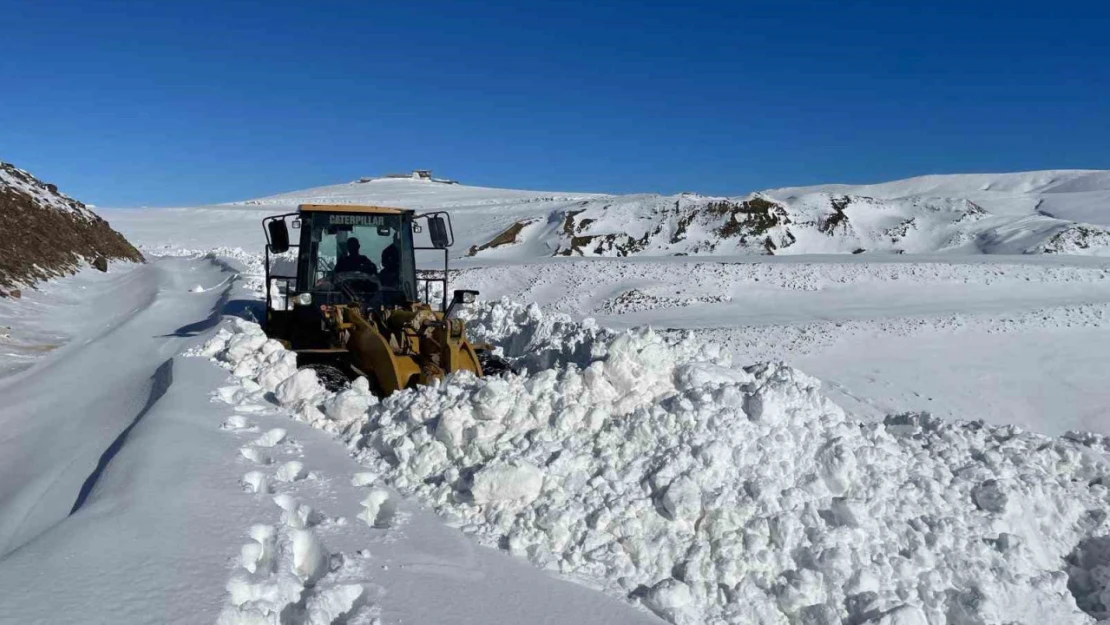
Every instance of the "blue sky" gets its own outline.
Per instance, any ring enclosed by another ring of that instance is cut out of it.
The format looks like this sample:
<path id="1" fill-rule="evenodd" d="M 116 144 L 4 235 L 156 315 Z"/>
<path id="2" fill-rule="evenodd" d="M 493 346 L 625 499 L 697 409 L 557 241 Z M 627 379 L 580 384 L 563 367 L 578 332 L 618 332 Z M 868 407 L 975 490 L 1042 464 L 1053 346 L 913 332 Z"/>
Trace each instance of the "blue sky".
<path id="1" fill-rule="evenodd" d="M 1110 167 L 1110 7 L 1104 3 L 838 2 L 581 2 L 243 2 L 239 1 L 145 2 L 0 0 L 4 31 L 0 62 L 0 160 L 12 161 L 84 201 L 110 206 L 175 205 L 230 201 L 419 167 L 472 184 L 556 190 L 739 193 L 775 186 L 829 182 L 872 182 L 928 173 Z"/>

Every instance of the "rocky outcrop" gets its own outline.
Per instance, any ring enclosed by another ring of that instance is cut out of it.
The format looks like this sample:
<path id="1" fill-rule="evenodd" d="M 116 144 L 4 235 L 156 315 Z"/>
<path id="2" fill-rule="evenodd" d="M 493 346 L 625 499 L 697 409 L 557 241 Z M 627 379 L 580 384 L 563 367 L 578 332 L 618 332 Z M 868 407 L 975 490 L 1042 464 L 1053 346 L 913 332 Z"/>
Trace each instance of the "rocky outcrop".
<path id="1" fill-rule="evenodd" d="M 562 216 L 563 224 L 555 254 L 571 256 L 628 256 L 644 253 L 685 254 L 712 253 L 722 247 L 750 253 L 774 254 L 776 250 L 790 247 L 796 240 L 789 227 L 792 222 L 784 205 L 757 194 L 745 200 L 715 199 L 689 194 L 674 197 L 648 196 L 636 198 L 631 204 L 585 203 L 586 208 L 568 211 Z M 636 228 L 639 232 L 613 232 L 614 226 Z"/>
<path id="2" fill-rule="evenodd" d="M 526 226 L 531 224 L 532 220 L 517 221 L 511 226 L 486 243 L 479 245 L 472 245 L 466 256 L 474 256 L 487 249 L 493 249 L 507 245 L 511 245 L 519 242 L 519 236 L 521 232 Z"/>
<path id="3" fill-rule="evenodd" d="M 1075 223 L 1064 227 L 1043 242 L 1026 253 L 1085 255 L 1103 249 L 1110 248 L 1110 230 L 1096 225 Z"/>
<path id="4" fill-rule="evenodd" d="M 529 229 L 511 228 L 486 245 L 473 247 L 470 255 L 479 255 L 494 243 L 518 243 L 538 237 L 554 255 L 572 256 L 695 255 L 765 255 L 811 253 L 917 253 L 953 250 L 979 252 L 989 216 L 983 208 L 963 198 L 888 198 L 822 193 L 777 197 L 760 192 L 738 198 L 712 198 L 695 194 L 611 196 L 583 201 L 551 211 L 546 221 L 562 227 Z M 1075 231 L 1059 236 L 1056 247 L 1070 250 L 1102 244 L 1088 231 Z M 1023 251 L 1022 243 L 1008 236 L 999 252 Z M 1036 228 L 1057 228 L 1060 221 L 1040 217 Z"/>
<path id="5" fill-rule="evenodd" d="M 0 274 L 0 291 L 11 292 L 18 285 L 32 285 L 38 281 L 73 273 L 85 263 L 92 263 L 99 257 L 141 262 L 143 257 L 128 241 L 82 203 L 59 192 L 55 185 L 43 183 L 27 172 L 0 161 Z"/>

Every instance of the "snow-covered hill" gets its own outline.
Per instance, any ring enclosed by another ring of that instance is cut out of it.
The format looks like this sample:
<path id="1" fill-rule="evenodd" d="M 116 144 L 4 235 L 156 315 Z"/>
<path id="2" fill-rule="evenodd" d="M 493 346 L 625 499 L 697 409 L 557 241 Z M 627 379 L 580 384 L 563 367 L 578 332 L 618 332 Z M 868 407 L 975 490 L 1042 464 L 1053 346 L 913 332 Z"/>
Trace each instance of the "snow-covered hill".
<path id="1" fill-rule="evenodd" d="M 820 192 L 845 195 L 862 195 L 885 199 L 913 197 L 962 197 L 974 201 L 993 213 L 1012 216 L 1039 212 L 1074 221 L 1110 225 L 1110 172 L 1101 170 L 1047 170 L 1029 172 L 996 174 L 962 174 L 922 176 L 898 181 L 865 185 L 848 185 L 838 184 L 775 189 L 768 192 L 780 196 L 801 195 Z"/>
<path id="2" fill-rule="evenodd" d="M 311 202 L 388 204 L 423 209 L 450 209 L 468 255 L 515 260 L 555 255 L 587 256 L 858 253 L 1056 253 L 1101 255 L 1110 251 L 1110 172 L 1077 170 L 988 175 L 929 176 L 875 185 L 854 186 L 840 185 L 776 189 L 735 197 L 712 197 L 695 194 L 663 195 L 605 195 L 517 191 L 403 179 L 378 179 L 312 189 L 243 202 L 248 206 L 283 208 Z"/>

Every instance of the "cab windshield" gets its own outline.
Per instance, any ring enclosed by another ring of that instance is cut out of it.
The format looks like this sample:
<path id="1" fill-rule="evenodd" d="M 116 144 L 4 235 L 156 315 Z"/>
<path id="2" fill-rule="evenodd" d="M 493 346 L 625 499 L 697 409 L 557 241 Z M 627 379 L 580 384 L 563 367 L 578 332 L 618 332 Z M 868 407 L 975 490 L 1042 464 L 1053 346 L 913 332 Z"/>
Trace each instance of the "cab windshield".
<path id="1" fill-rule="evenodd" d="M 403 215 L 342 213 L 318 213 L 311 216 L 311 241 L 312 267 L 311 282 L 314 292 L 332 292 L 350 295 L 355 294 L 363 301 L 380 298 L 388 302 L 415 300 L 415 274 L 412 253 L 411 228 Z"/>

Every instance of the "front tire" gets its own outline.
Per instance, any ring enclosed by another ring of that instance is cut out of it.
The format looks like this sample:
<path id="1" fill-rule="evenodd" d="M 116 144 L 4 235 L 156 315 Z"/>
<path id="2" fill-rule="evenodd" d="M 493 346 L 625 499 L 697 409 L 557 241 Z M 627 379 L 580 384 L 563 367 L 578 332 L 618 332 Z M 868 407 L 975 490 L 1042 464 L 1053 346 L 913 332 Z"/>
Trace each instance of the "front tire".
<path id="1" fill-rule="evenodd" d="M 350 387 L 350 378 L 343 370 L 338 367 L 332 365 L 316 363 L 303 366 L 301 369 L 310 369 L 316 372 L 318 380 L 329 391 L 334 392 L 338 392 Z"/>
<path id="2" fill-rule="evenodd" d="M 491 350 L 476 350 L 476 355 L 482 370 L 483 376 L 492 376 L 505 377 L 511 373 L 516 374 L 520 373 L 519 368 L 514 366 L 507 360 L 499 356 L 494 355 Z"/>

